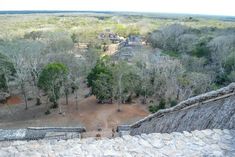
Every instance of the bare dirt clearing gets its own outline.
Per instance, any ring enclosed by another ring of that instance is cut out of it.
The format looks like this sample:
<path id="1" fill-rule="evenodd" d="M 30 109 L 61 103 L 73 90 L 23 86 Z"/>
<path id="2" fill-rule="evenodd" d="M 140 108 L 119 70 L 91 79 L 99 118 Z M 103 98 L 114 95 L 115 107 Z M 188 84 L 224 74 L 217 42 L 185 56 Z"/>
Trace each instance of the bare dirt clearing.
<path id="1" fill-rule="evenodd" d="M 89 130 L 95 130 L 98 128 L 112 128 L 117 126 L 118 124 L 123 123 L 127 123 L 143 117 L 147 115 L 148 115 L 148 113 L 145 108 L 145 106 L 136 104 L 122 104 L 121 107 L 121 112 L 117 112 L 117 104 L 96 104 L 96 100 L 94 96 L 92 96 L 80 102 L 78 112 L 74 111 L 75 115 L 73 116 L 77 115 L 82 124 L 84 124 L 88 131 Z"/>
<path id="2" fill-rule="evenodd" d="M 14 96 L 10 97 L 7 101 L 7 104 L 11 105 L 20 104 L 22 103 L 22 101 L 20 97 L 18 96 Z"/>
<path id="3" fill-rule="evenodd" d="M 24 104 L 6 105 L 1 105 L 0 110 L 0 128 L 22 128 L 32 126 L 85 126 L 89 132 L 94 132 L 95 135 L 97 130 L 101 127 L 102 131 L 106 131 L 110 133 L 112 128 L 116 128 L 117 124 L 129 123 L 135 121 L 144 117 L 149 114 L 145 105 L 137 104 L 139 103 L 125 104 L 121 104 L 121 112 L 117 112 L 117 104 L 97 104 L 95 96 L 93 96 L 80 100 L 77 107 L 72 95 L 69 100 L 69 105 L 65 105 L 65 100 L 60 101 L 62 109 L 64 114 L 59 114 L 58 109 L 51 109 L 52 114 L 46 115 L 44 113 L 46 109 L 44 104 L 35 107 L 35 101 L 30 101 L 30 105 L 28 110 L 24 110 Z M 21 102 L 19 98 L 17 100 Z M 16 98 L 12 99 L 15 100 Z"/>

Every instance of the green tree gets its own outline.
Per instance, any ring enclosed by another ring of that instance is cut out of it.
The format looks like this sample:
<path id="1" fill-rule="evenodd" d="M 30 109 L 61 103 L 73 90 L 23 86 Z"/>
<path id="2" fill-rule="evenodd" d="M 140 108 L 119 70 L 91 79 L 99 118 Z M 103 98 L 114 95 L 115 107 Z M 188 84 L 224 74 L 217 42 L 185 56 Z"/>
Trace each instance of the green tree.
<path id="1" fill-rule="evenodd" d="M 102 57 L 104 58 L 99 59 L 96 64 L 95 66 L 88 75 L 87 78 L 87 83 L 90 88 L 91 86 L 91 90 L 92 94 L 94 94 L 100 102 L 103 102 L 109 99 L 111 99 L 112 95 L 111 93 L 112 89 L 112 73 L 110 67 L 109 62 L 107 57 Z"/>
<path id="2" fill-rule="evenodd" d="M 137 72 L 134 66 L 130 65 L 126 62 L 125 61 L 121 61 L 112 66 L 113 78 L 113 92 L 114 100 L 115 98 L 118 102 L 118 107 L 117 111 L 121 111 L 120 106 L 121 103 L 125 103 L 127 101 L 131 102 L 132 96 L 136 91 L 136 88 L 139 84 L 139 78 L 137 74 L 136 74 Z"/>
<path id="3" fill-rule="evenodd" d="M 39 77 L 39 81 L 38 83 L 39 87 L 43 89 L 48 95 L 50 99 L 53 103 L 53 107 L 58 107 L 58 102 L 57 102 L 61 95 L 61 90 L 60 90 L 66 80 L 68 72 L 68 68 L 64 64 L 57 62 L 53 63 L 51 63 L 45 66 L 42 71 Z M 61 113 L 61 108 L 60 111 Z"/>
<path id="4" fill-rule="evenodd" d="M 79 41 L 78 35 L 76 33 L 72 33 L 71 38 L 73 42 L 74 43 L 78 43 Z"/>
<path id="5" fill-rule="evenodd" d="M 105 55 L 104 57 L 98 60 L 94 68 L 92 68 L 91 72 L 88 74 L 87 79 L 87 84 L 89 87 L 93 87 L 92 86 L 93 81 L 97 80 L 97 79 L 99 75 L 100 74 L 102 73 L 111 75 L 111 72 L 109 68 L 108 67 L 108 60 L 109 60 Z"/>
<path id="6" fill-rule="evenodd" d="M 100 102 L 102 103 L 108 100 L 111 100 L 112 98 L 112 75 L 104 73 L 101 73 L 97 76 L 96 80 L 93 80 L 92 87 L 92 92 L 96 97 L 99 101 Z"/>
<path id="7" fill-rule="evenodd" d="M 12 63 L 7 56 L 4 55 L 0 53 L 0 90 L 3 90 L 8 91 L 8 82 L 10 78 L 14 73 L 15 72 L 14 67 Z"/>

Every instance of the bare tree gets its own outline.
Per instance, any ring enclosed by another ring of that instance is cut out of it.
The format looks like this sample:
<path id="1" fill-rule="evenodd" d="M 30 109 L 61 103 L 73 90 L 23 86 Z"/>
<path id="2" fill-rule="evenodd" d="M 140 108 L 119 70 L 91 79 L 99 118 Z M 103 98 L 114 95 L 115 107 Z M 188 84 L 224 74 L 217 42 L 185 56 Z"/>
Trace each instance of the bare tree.
<path id="1" fill-rule="evenodd" d="M 119 61 L 119 62 L 115 64 L 112 70 L 113 82 L 113 99 L 118 101 L 117 110 L 119 113 L 121 110 L 120 105 L 126 101 L 127 97 L 131 97 L 135 83 L 133 83 L 137 80 L 136 76 L 135 78 L 131 77 L 134 76 L 131 74 L 135 73 L 135 71 L 134 67 L 123 61 Z"/>
<path id="2" fill-rule="evenodd" d="M 183 53 L 192 54 L 192 52 L 196 50 L 196 47 L 199 41 L 199 39 L 197 35 L 193 34 L 183 34 L 176 38 L 176 43 L 177 41 L 178 48 L 177 48 L 180 53 Z"/>
<path id="3" fill-rule="evenodd" d="M 36 105 L 40 105 L 41 103 L 41 99 L 40 90 L 38 86 L 39 76 L 42 70 L 42 67 L 49 62 L 48 59 L 48 57 L 44 57 L 41 52 L 36 52 L 38 53 L 29 54 L 27 57 L 27 61 L 29 64 L 29 69 L 31 76 L 31 80 L 33 84 L 34 89 L 36 98 Z"/>
<path id="4" fill-rule="evenodd" d="M 86 72 L 86 68 L 87 64 L 81 57 L 75 57 L 77 56 L 73 53 L 66 53 L 64 54 L 61 53 L 57 54 L 50 54 L 48 58 L 49 58 L 49 61 L 53 62 L 55 61 L 63 63 L 68 67 L 69 71 L 66 82 L 64 82 L 63 87 L 63 92 L 62 92 L 65 96 L 66 100 L 66 104 L 68 104 L 69 98 L 69 94 L 74 93 L 76 96 L 75 95 L 77 107 L 78 105 L 78 90 L 80 83 L 80 79 L 85 76 Z"/>
<path id="5" fill-rule="evenodd" d="M 44 42 L 47 46 L 45 52 L 48 53 L 58 53 L 71 51 L 73 47 L 73 42 L 71 37 L 68 33 L 62 32 L 46 32 L 48 33 L 44 33 L 41 37 L 42 37 Z"/>
<path id="6" fill-rule="evenodd" d="M 160 30 L 156 31 L 151 34 L 149 38 L 149 42 L 155 47 L 161 48 L 165 50 L 176 51 L 177 51 L 179 44 L 178 40 L 177 42 L 179 36 L 183 34 L 188 32 L 189 30 L 189 28 L 185 26 L 178 24 L 173 24 L 171 25 L 170 25 L 160 28 Z"/>
<path id="7" fill-rule="evenodd" d="M 219 36 L 213 39 L 208 45 L 209 48 L 211 52 L 211 56 L 214 66 L 220 71 L 218 72 L 224 73 L 224 65 L 226 62 L 227 58 L 231 52 L 235 49 L 235 36 L 233 35 L 229 35 L 225 36 Z"/>
<path id="8" fill-rule="evenodd" d="M 138 76 L 140 76 L 141 85 L 140 89 L 140 93 L 144 98 L 142 103 L 145 104 L 147 103 L 147 96 L 152 94 L 153 93 L 152 82 L 151 84 L 153 65 L 152 67 L 154 60 L 152 63 L 151 58 L 152 60 L 155 56 L 150 53 L 149 54 L 149 51 L 142 53 L 138 53 L 135 57 L 134 61 L 136 64 L 138 68 Z"/>
<path id="9" fill-rule="evenodd" d="M 24 98 L 25 106 L 26 111 L 28 108 L 28 100 L 27 102 L 28 97 L 27 93 L 28 89 L 27 90 L 27 85 L 29 85 L 30 75 L 29 65 L 26 60 L 22 55 L 13 55 L 12 58 L 11 57 L 14 66 L 15 72 L 15 80 L 19 86 L 22 94 Z"/>

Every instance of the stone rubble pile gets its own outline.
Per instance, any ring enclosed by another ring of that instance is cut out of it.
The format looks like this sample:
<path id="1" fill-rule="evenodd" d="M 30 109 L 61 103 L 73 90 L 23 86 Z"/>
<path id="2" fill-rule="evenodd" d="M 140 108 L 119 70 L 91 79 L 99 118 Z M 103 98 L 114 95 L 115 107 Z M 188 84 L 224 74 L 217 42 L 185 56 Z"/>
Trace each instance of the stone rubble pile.
<path id="1" fill-rule="evenodd" d="M 133 136 L 127 135 L 120 137 L 109 139 L 105 138 L 98 140 L 94 138 L 81 139 L 59 140 L 50 140 L 26 141 L 8 141 L 0 142 L 0 156 L 3 157 L 14 156 L 19 157 L 32 156 L 36 157 L 51 156 L 49 157 L 58 156 L 68 157 L 75 156 L 105 156 L 109 157 L 114 156 L 123 156 L 127 157 L 136 156 L 144 157 L 148 156 L 157 157 L 161 157 L 176 156 L 180 157 L 184 156 L 189 157 L 197 156 L 225 157 L 223 156 L 231 157 L 235 157 L 235 130 L 224 130 L 215 129 L 211 130 L 204 130 L 200 131 L 196 130 L 190 133 L 184 131 L 183 133 L 175 132 L 169 134 L 165 133 L 161 134 L 160 133 L 144 134 Z"/>

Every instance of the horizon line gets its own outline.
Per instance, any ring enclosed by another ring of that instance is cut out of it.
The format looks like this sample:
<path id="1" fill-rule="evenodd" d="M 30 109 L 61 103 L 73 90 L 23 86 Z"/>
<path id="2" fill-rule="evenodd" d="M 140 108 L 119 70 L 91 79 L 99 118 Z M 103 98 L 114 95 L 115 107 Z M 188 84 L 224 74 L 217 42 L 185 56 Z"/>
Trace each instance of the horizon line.
<path id="1" fill-rule="evenodd" d="M 154 12 L 138 11 L 115 11 L 105 10 L 107 11 L 103 10 L 52 10 L 54 9 L 50 10 L 30 10 L 24 9 L 26 10 L 0 10 L 0 13 L 6 12 L 7 15 L 7 12 L 13 12 L 10 14 L 18 14 L 16 13 L 12 13 L 15 12 L 33 12 L 41 14 L 43 14 L 43 12 L 53 12 L 51 13 L 56 12 L 85 12 L 90 13 L 88 12 L 105 13 L 137 13 L 141 14 L 139 13 L 148 14 L 167 14 L 184 15 L 201 16 L 215 16 L 219 17 L 217 16 L 230 17 L 234 17 L 235 19 L 235 15 L 229 15 L 213 14 L 207 14 L 191 13 L 182 13 L 166 12 Z M 27 13 L 23 13 L 21 14 L 25 14 Z"/>

